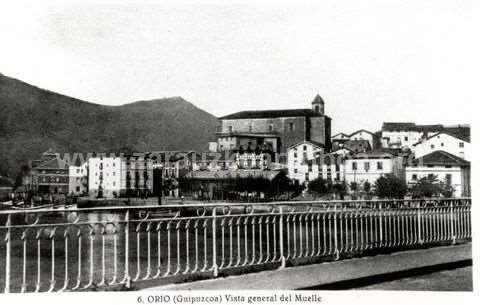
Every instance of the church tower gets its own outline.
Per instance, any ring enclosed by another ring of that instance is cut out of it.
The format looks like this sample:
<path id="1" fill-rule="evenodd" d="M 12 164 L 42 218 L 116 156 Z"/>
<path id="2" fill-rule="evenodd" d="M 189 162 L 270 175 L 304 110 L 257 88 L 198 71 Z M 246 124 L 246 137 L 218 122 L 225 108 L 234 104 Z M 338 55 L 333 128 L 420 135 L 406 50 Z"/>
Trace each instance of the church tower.
<path id="1" fill-rule="evenodd" d="M 325 114 L 324 109 L 324 102 L 320 95 L 318 94 L 317 94 L 311 104 L 312 104 L 312 110 L 317 113 L 319 113 L 322 115 L 324 115 Z"/>

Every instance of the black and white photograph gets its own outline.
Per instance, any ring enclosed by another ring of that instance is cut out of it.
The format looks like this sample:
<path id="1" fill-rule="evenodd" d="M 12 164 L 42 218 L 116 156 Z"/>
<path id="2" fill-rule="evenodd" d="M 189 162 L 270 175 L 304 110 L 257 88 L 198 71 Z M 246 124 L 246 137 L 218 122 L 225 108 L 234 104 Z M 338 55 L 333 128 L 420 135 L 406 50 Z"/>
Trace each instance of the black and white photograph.
<path id="1" fill-rule="evenodd" d="M 338 304 L 346 302 L 403 304 L 417 300 L 430 305 L 472 301 L 476 293 L 472 220 L 473 164 L 478 158 L 471 137 L 478 99 L 480 0 L 395 0 L 381 1 L 327 0 L 315 2 L 183 1 L 7 1 L 0 3 L 0 302 L 10 303 L 17 299 L 49 304 L 69 300 L 73 305 L 98 300 L 107 304 Z"/>

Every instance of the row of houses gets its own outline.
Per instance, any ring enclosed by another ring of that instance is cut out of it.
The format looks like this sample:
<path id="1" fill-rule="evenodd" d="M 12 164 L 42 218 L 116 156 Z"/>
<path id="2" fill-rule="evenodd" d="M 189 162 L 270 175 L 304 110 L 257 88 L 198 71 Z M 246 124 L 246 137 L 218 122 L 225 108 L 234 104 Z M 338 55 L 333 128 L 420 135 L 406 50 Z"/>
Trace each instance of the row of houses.
<path id="1" fill-rule="evenodd" d="M 347 186 L 352 185 L 363 185 L 366 181 L 370 185 L 374 185 L 378 178 L 391 173 L 403 180 L 409 185 L 414 185 L 423 177 L 433 178 L 452 186 L 457 197 L 470 195 L 470 130 L 468 126 L 416 125 L 412 123 L 384 123 L 380 132 L 374 133 L 363 129 L 350 134 L 342 133 L 337 134 L 332 137 L 333 148 L 331 152 L 325 153 L 322 147 L 308 141 L 304 141 L 290 147 L 288 155 L 288 166 L 289 176 L 300 184 L 308 185 L 309 181 L 320 177 L 331 183 L 345 182 Z"/>

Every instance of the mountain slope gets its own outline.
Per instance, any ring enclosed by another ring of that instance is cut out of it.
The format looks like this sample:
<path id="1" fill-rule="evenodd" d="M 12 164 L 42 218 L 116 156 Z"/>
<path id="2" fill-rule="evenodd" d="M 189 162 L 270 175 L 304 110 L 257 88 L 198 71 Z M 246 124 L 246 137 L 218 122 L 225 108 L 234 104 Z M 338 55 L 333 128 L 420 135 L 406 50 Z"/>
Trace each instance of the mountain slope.
<path id="1" fill-rule="evenodd" d="M 157 150 L 207 150 L 209 137 L 215 132 L 216 118 L 180 97 L 167 98 L 148 101 L 141 101 L 119 106 L 108 106 L 90 103 L 36 87 L 15 79 L 0 74 L 0 175 L 14 176 L 22 165 L 33 159 L 37 159 L 42 152 L 50 148 L 60 152 L 108 152 L 130 150 L 138 152 Z"/>

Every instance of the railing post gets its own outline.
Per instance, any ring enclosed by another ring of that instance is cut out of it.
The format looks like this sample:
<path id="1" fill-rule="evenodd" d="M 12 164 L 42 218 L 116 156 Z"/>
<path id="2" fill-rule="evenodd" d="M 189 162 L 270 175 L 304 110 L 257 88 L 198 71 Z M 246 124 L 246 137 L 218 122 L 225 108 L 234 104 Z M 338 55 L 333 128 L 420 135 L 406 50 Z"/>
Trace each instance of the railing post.
<path id="1" fill-rule="evenodd" d="M 11 214 L 8 214 L 7 218 L 7 222 L 6 224 L 7 230 L 5 239 L 6 243 L 6 257 L 5 264 L 6 262 L 5 271 L 5 288 L 4 292 L 9 294 L 10 290 L 10 286 L 11 266 Z"/>
<path id="2" fill-rule="evenodd" d="M 216 277 L 218 276 L 217 254 L 216 234 L 216 219 L 217 221 L 216 212 L 216 207 L 213 207 L 212 212 L 212 256 L 213 254 L 212 261 L 212 266 L 213 276 Z"/>
<path id="3" fill-rule="evenodd" d="M 280 238 L 279 242 L 280 250 L 280 269 L 285 268 L 286 264 L 286 261 L 284 253 L 284 240 L 283 233 L 284 229 L 283 218 L 283 208 L 281 205 L 279 208 L 280 219 L 279 222 L 279 232 Z"/>
<path id="4" fill-rule="evenodd" d="M 379 231 L 379 247 L 382 247 L 383 245 L 383 220 L 382 215 L 383 217 L 382 208 L 382 203 L 379 203 L 379 222 L 380 226 Z"/>
<path id="5" fill-rule="evenodd" d="M 421 246 L 423 243 L 422 232 L 421 215 L 421 205 L 419 202 L 417 209 L 417 219 L 418 237 L 418 241 Z"/>
<path id="6" fill-rule="evenodd" d="M 452 244 L 454 244 L 456 243 L 455 228 L 455 218 L 453 208 L 453 201 L 450 201 L 449 207 L 450 213 L 450 231 L 452 240 Z"/>
<path id="7" fill-rule="evenodd" d="M 337 260 L 339 259 L 340 255 L 338 247 L 338 243 L 337 228 L 337 206 L 335 202 L 334 204 L 334 244 L 335 250 L 334 255 L 335 253 L 335 260 Z"/>
<path id="8" fill-rule="evenodd" d="M 129 233 L 130 211 L 128 210 L 126 211 L 125 220 L 125 286 L 128 288 L 132 287 L 131 286 L 131 278 L 129 272 Z"/>

